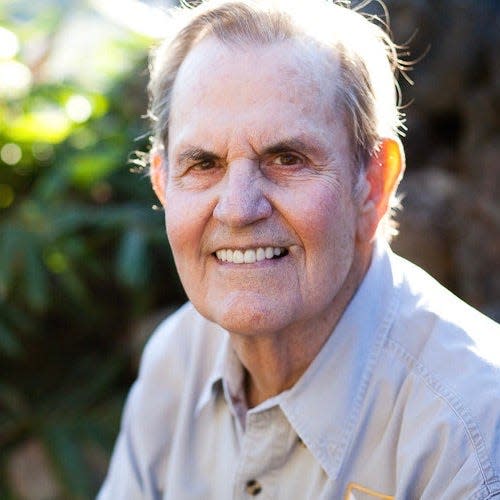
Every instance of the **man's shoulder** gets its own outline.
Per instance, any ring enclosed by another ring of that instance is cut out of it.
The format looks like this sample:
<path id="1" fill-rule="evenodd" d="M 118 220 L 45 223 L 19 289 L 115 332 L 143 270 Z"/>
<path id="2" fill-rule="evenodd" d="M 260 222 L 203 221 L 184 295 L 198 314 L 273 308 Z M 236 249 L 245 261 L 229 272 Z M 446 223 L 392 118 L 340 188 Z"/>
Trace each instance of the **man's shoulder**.
<path id="1" fill-rule="evenodd" d="M 396 257 L 394 262 L 400 277 L 398 287 L 400 296 L 398 312 L 389 331 L 380 367 L 382 372 L 397 385 L 394 405 L 404 407 L 401 439 L 416 457 L 421 449 L 423 458 L 434 442 L 439 444 L 434 453 L 447 458 L 448 466 L 441 469 L 448 474 L 452 473 L 451 462 L 455 461 L 458 469 L 463 466 L 468 474 L 478 474 L 484 485 L 491 485 L 499 481 L 500 467 L 500 326 L 456 297 L 418 267 Z M 470 457 L 470 469 L 463 465 L 468 452 Z"/>
<path id="2" fill-rule="evenodd" d="M 388 336 L 387 346 L 390 351 L 404 361 L 411 372 L 425 379 L 428 385 L 438 392 L 456 395 L 466 407 L 477 408 L 489 406 L 496 401 L 496 413 L 500 414 L 500 325 L 465 303 L 437 282 L 424 271 L 403 259 L 397 258 L 401 270 L 399 310 Z"/>
<path id="3" fill-rule="evenodd" d="M 399 309 L 389 335 L 390 340 L 400 345 L 414 360 L 427 366 L 434 371 L 442 371 L 444 377 L 448 373 L 455 378 L 457 368 L 462 372 L 468 362 L 475 368 L 483 367 L 486 371 L 493 370 L 500 384 L 499 374 L 500 366 L 500 325 L 464 302 L 444 287 L 419 267 L 395 255 L 394 261 L 399 273 L 398 287 L 400 296 Z M 458 362 L 454 365 L 450 364 L 454 360 Z"/>

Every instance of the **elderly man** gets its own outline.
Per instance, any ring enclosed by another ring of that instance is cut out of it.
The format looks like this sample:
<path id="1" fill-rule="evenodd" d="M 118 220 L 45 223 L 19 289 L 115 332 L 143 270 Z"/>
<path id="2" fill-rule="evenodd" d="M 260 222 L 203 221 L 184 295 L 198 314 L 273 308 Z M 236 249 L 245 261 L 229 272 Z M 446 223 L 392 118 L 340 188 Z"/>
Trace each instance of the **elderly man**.
<path id="1" fill-rule="evenodd" d="M 254 1 L 211 1 L 180 13 L 180 28 L 158 50 L 152 68 L 150 111 L 155 123 L 150 178 L 165 209 L 167 233 L 181 280 L 191 302 L 162 323 L 145 349 L 138 379 L 128 398 L 116 447 L 99 499 L 228 499 L 254 496 L 270 499 L 488 499 L 500 496 L 500 331 L 495 324 L 453 296 L 419 269 L 391 253 L 386 241 L 390 230 L 389 214 L 405 160 L 396 133 L 400 124 L 394 82 L 395 49 L 389 38 L 373 22 L 345 6 L 319 0 Z"/>

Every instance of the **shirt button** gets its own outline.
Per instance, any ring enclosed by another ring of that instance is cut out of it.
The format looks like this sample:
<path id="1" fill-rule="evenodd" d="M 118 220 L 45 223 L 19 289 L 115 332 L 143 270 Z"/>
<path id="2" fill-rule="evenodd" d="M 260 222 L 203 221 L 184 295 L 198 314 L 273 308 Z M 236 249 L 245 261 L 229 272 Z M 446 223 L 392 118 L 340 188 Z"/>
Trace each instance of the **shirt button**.
<path id="1" fill-rule="evenodd" d="M 260 484 L 254 479 L 247 481 L 246 486 L 246 492 L 250 495 L 255 496 L 259 494 L 262 490 L 262 488 Z"/>

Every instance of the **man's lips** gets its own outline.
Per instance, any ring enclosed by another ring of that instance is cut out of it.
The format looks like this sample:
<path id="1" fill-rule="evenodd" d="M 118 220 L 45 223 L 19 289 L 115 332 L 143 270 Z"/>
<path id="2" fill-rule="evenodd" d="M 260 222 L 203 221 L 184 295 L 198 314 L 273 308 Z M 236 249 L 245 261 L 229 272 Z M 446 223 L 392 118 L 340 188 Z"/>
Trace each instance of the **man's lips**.
<path id="1" fill-rule="evenodd" d="M 214 254 L 217 259 L 222 262 L 226 262 L 236 264 L 248 264 L 282 257 L 288 254 L 288 249 L 285 247 L 279 247 L 268 246 L 264 247 L 260 247 L 241 249 L 224 248 L 217 250 Z"/>

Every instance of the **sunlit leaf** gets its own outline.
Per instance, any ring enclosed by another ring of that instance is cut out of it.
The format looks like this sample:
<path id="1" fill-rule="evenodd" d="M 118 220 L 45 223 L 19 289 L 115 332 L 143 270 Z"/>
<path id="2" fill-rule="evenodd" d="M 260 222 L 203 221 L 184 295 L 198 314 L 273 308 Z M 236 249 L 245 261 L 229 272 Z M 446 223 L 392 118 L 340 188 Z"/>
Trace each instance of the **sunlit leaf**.
<path id="1" fill-rule="evenodd" d="M 72 126 L 71 122 L 62 110 L 51 109 L 53 110 L 38 111 L 24 114 L 18 117 L 12 121 L 6 131 L 7 136 L 14 142 L 44 142 L 54 144 L 62 142 L 69 135 Z"/>
<path id="2" fill-rule="evenodd" d="M 116 169 L 122 167 L 117 162 L 121 153 L 113 150 L 105 150 L 107 151 L 96 153 L 88 153 L 82 154 L 75 158 L 71 166 L 71 176 L 74 183 L 80 187 L 87 188 L 108 175 Z"/>
<path id="3" fill-rule="evenodd" d="M 109 104 L 108 100 L 106 96 L 102 94 L 95 94 L 88 96 L 91 102 L 93 107 L 93 115 L 96 117 L 103 116 L 107 112 L 109 108 Z"/>

